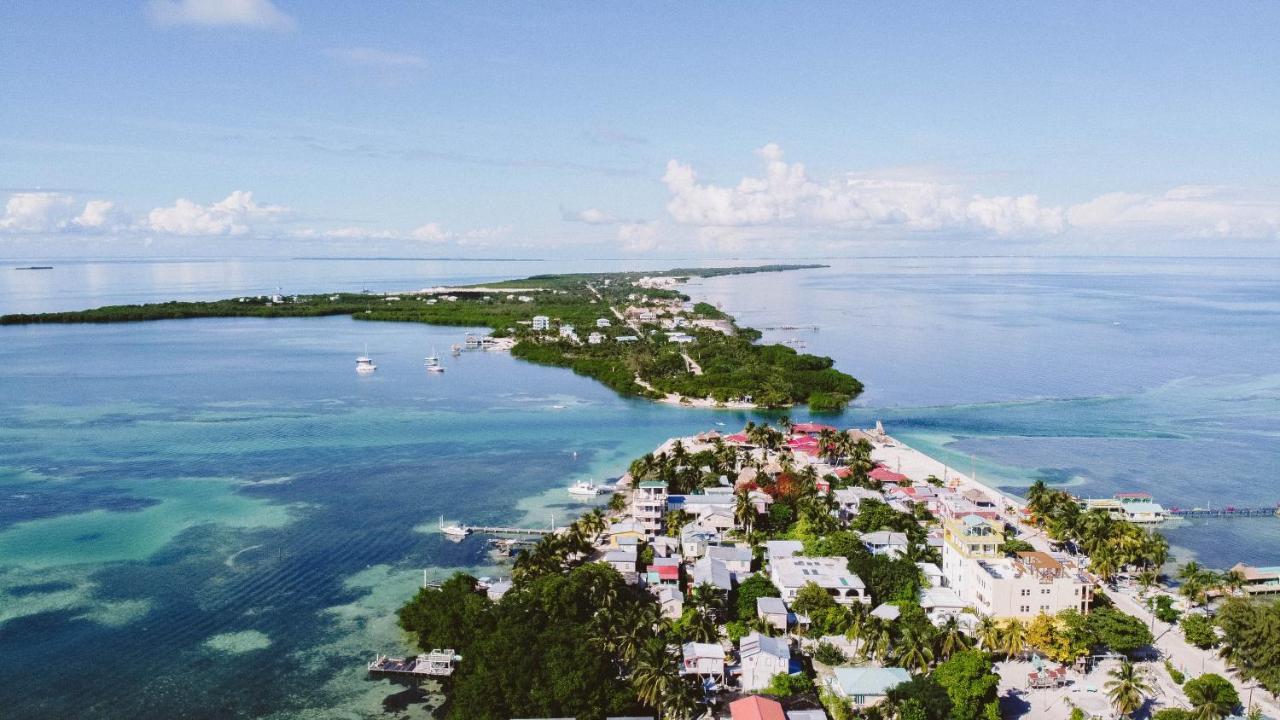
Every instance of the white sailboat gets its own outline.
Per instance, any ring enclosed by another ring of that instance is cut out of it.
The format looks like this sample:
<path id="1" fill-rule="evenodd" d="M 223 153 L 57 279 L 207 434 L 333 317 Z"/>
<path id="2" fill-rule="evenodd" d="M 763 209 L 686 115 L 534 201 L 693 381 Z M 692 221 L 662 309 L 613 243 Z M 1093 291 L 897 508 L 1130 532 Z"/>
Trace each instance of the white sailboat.
<path id="1" fill-rule="evenodd" d="M 356 372 L 362 374 L 369 374 L 374 372 L 377 368 L 368 354 L 367 343 L 364 354 L 356 358 Z"/>
<path id="2" fill-rule="evenodd" d="M 594 497 L 604 492 L 604 489 L 589 481 L 578 481 L 568 488 L 568 492 L 572 495 L 583 496 L 589 496 Z"/>
<path id="3" fill-rule="evenodd" d="M 436 352 L 434 346 L 431 354 L 424 359 L 424 363 L 428 372 L 433 373 L 443 373 L 446 368 L 440 365 L 440 359 Z"/>

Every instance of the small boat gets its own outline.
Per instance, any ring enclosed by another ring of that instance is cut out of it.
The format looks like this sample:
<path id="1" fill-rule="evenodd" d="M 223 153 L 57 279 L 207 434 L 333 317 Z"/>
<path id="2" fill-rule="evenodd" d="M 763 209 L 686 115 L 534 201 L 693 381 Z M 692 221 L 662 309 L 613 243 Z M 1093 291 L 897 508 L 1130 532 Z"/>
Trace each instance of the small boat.
<path id="1" fill-rule="evenodd" d="M 432 352 L 432 353 L 424 358 L 424 362 L 427 367 L 434 367 L 439 365 L 440 359 L 436 352 L 434 346 Z"/>
<path id="2" fill-rule="evenodd" d="M 451 347 L 451 351 L 453 355 L 460 355 L 463 348 L 461 344 L 454 343 Z"/>
<path id="3" fill-rule="evenodd" d="M 428 373 L 440 374 L 446 372 L 446 367 L 439 365 L 429 365 L 426 369 Z"/>
<path id="4" fill-rule="evenodd" d="M 603 493 L 604 489 L 589 481 L 578 481 L 568 488 L 568 492 L 572 495 L 583 496 L 589 496 L 593 497 Z"/>
<path id="5" fill-rule="evenodd" d="M 460 540 L 471 534 L 469 529 L 459 524 L 450 524 L 446 525 L 444 519 L 443 515 L 440 515 L 439 525 L 441 532 L 451 539 Z"/>
<path id="6" fill-rule="evenodd" d="M 356 372 L 362 374 L 369 374 L 374 372 L 378 368 L 368 356 L 367 344 L 365 350 L 365 354 L 356 358 Z"/>

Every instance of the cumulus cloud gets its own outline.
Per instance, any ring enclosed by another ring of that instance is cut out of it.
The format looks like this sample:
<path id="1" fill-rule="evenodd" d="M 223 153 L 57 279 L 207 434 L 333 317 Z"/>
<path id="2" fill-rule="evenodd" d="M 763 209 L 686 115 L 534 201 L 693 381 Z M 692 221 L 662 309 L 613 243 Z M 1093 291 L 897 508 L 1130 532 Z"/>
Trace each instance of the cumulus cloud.
<path id="1" fill-rule="evenodd" d="M 221 201 L 204 207 L 187 199 L 179 199 L 172 206 L 152 209 L 144 222 L 145 228 L 154 232 L 173 235 L 196 236 L 243 235 L 256 225 L 272 222 L 281 219 L 291 211 L 286 207 L 274 205 L 260 205 L 254 200 L 251 192 L 237 190 Z"/>
<path id="2" fill-rule="evenodd" d="M 651 251 L 659 247 L 658 234 L 658 227 L 656 223 L 648 222 L 641 222 L 637 223 L 624 223 L 618 226 L 617 239 L 625 252 L 634 253 L 642 253 Z"/>
<path id="3" fill-rule="evenodd" d="M 38 233 L 104 230 L 116 226 L 121 222 L 118 214 L 114 212 L 114 204 L 104 200 L 89 200 L 81 209 L 73 196 L 64 193 L 36 191 L 14 193 L 7 199 L 3 214 L 0 214 L 0 231 Z"/>
<path id="4" fill-rule="evenodd" d="M 764 165 L 763 177 L 745 177 L 732 187 L 700 182 L 695 168 L 675 160 L 669 160 L 663 180 L 670 194 L 666 209 L 677 223 L 699 226 L 834 226 L 854 229 L 899 228 L 910 230 L 976 229 L 999 235 L 1059 233 L 1066 227 L 1063 208 L 1042 206 L 1036 196 L 992 197 L 965 194 L 952 186 L 932 180 L 911 180 L 850 174 L 825 182 L 810 178 L 803 164 L 785 162 L 781 148 L 772 143 L 756 151 Z"/>
<path id="5" fill-rule="evenodd" d="M 355 47 L 351 48 L 337 48 L 326 51 L 330 56 L 347 64 L 355 66 L 385 68 L 410 68 L 423 67 L 427 64 L 425 58 L 412 53 L 386 51 L 367 47 Z"/>
<path id="6" fill-rule="evenodd" d="M 295 24 L 294 19 L 281 11 L 269 0 L 151 0 L 148 7 L 150 19 L 158 26 L 244 27 L 253 29 L 284 30 L 292 29 Z"/>

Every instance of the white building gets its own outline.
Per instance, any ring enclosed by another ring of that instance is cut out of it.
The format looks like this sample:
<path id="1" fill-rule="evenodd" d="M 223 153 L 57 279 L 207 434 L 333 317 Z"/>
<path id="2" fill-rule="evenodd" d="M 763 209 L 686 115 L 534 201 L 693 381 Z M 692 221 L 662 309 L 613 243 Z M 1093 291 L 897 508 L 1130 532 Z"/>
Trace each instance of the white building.
<path id="1" fill-rule="evenodd" d="M 786 641 L 780 638 L 772 638 L 754 631 L 740 639 L 739 654 L 742 672 L 741 676 L 742 688 L 746 691 L 758 690 L 767 686 L 776 674 L 789 672 L 790 660 L 790 649 Z"/>
<path id="2" fill-rule="evenodd" d="M 1020 552 L 1014 557 L 1003 557 L 998 551 L 1004 537 L 992 521 L 972 515 L 944 522 L 943 571 L 949 585 L 965 602 L 979 613 L 997 618 L 1032 618 L 1041 613 L 1054 614 L 1066 608 L 1088 613 L 1092 600 L 1093 580 L 1066 556 L 1038 552 Z"/>
<path id="3" fill-rule="evenodd" d="M 713 545 L 707 548 L 706 556 L 712 559 L 721 561 L 735 578 L 741 578 L 750 575 L 753 556 L 751 548 L 737 545 Z"/>
<path id="4" fill-rule="evenodd" d="M 604 561 L 618 571 L 625 574 L 630 573 L 634 574 L 636 570 L 638 555 L 635 547 L 623 547 L 616 549 L 605 552 Z"/>
<path id="5" fill-rule="evenodd" d="M 696 587 L 705 583 L 709 584 L 716 588 L 727 592 L 732 590 L 732 574 L 723 562 L 705 556 L 694 563 L 690 571 L 690 587 Z"/>
<path id="6" fill-rule="evenodd" d="M 848 699 L 856 710 L 876 705 L 884 701 L 890 689 L 911 679 L 910 674 L 904 668 L 888 667 L 836 667 L 828 681 L 828 685 L 837 696 Z"/>
<path id="7" fill-rule="evenodd" d="M 532 318 L 532 329 L 536 331 L 543 331 L 549 329 L 550 323 L 550 317 L 543 315 L 537 315 Z"/>
<path id="8" fill-rule="evenodd" d="M 575 327 L 571 324 L 561 324 L 558 330 L 560 337 L 570 337 L 575 335 Z"/>
<path id="9" fill-rule="evenodd" d="M 607 328 L 611 326 L 611 321 L 605 318 L 600 318 L 596 320 L 596 328 Z"/>
<path id="10" fill-rule="evenodd" d="M 847 568 L 848 560 L 843 557 L 807 557 L 793 556 L 770 561 L 770 579 L 781 592 L 783 599 L 790 602 L 805 585 L 813 583 L 827 591 L 837 603 L 848 605 L 856 603 L 870 604 L 864 582 Z"/>
<path id="11" fill-rule="evenodd" d="M 682 592 L 676 587 L 665 585 L 655 586 L 655 592 L 658 603 L 661 608 L 663 616 L 670 619 L 679 619 L 683 613 L 683 607 L 684 597 Z"/>
<path id="12" fill-rule="evenodd" d="M 783 600 L 777 597 L 758 597 L 757 602 L 757 615 L 771 626 L 783 632 L 787 631 L 789 610 Z"/>
<path id="13" fill-rule="evenodd" d="M 645 534 L 651 537 L 661 534 L 663 527 L 667 504 L 668 493 L 666 483 L 661 481 L 642 481 L 636 488 L 632 496 L 632 515 L 644 530 Z"/>
<path id="14" fill-rule="evenodd" d="M 874 555 L 883 555 L 893 558 L 900 557 L 906 553 L 909 543 L 906 533 L 885 531 L 877 531 L 864 534 L 861 539 L 865 547 Z"/>
<path id="15" fill-rule="evenodd" d="M 587 340 L 588 344 L 595 345 L 601 344 L 605 338 L 605 336 L 598 332 L 593 332 L 588 335 Z"/>
<path id="16" fill-rule="evenodd" d="M 702 676 L 723 678 L 725 663 L 725 650 L 718 644 L 689 642 L 682 645 L 682 674 L 694 674 Z"/>

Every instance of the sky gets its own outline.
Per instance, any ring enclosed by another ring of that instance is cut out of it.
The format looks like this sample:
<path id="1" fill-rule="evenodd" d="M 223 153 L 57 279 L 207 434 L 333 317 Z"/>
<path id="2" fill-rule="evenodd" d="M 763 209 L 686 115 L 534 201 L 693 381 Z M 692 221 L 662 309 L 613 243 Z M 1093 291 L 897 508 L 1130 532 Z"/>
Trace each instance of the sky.
<path id="1" fill-rule="evenodd" d="M 1280 3 L 765 3 L 459 3 L 383 0 L 373 3 L 284 0 L 10 0 L 0 4 L 0 257 L 271 256 L 684 257 L 1002 254 L 1013 255 L 1280 255 Z"/>

